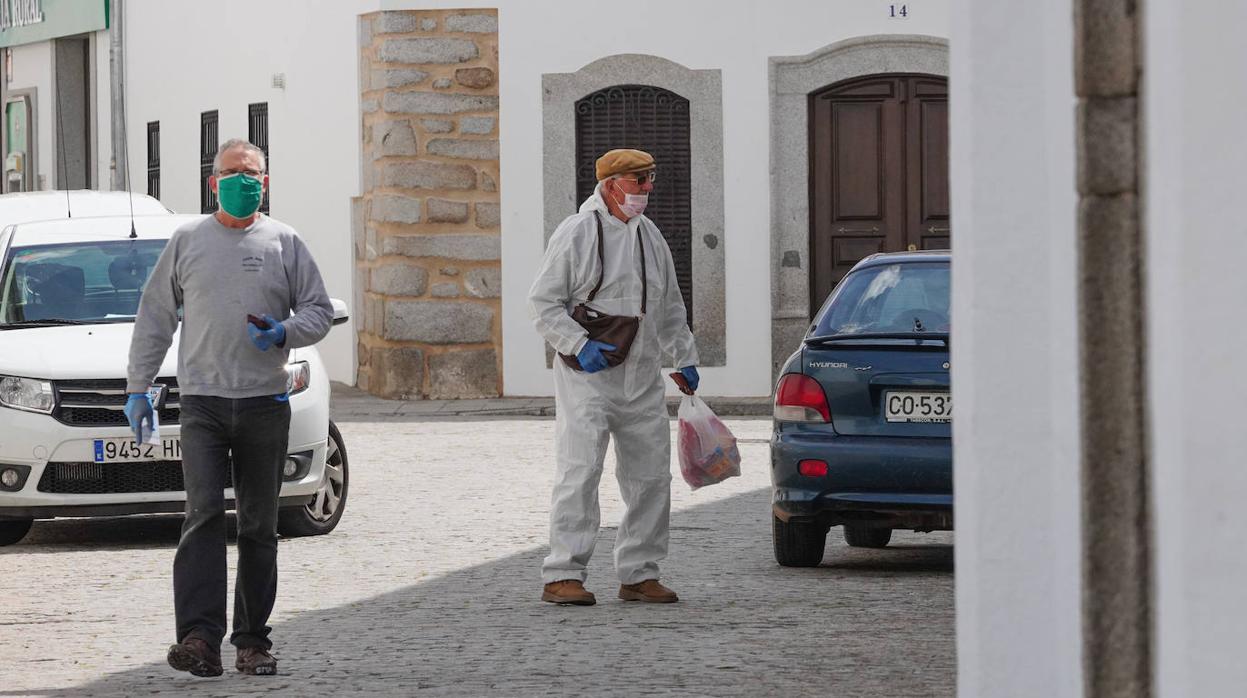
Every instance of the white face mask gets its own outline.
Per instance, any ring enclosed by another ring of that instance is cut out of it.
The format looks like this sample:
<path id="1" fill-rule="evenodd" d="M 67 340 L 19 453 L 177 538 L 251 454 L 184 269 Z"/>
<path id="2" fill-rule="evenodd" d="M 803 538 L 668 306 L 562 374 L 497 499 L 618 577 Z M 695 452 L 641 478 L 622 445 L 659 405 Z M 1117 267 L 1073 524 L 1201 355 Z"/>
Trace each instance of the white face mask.
<path id="1" fill-rule="evenodd" d="M 624 193 L 624 201 L 620 202 L 616 201 L 620 208 L 622 213 L 630 219 L 643 214 L 647 206 L 648 200 L 648 194 L 634 194 Z"/>

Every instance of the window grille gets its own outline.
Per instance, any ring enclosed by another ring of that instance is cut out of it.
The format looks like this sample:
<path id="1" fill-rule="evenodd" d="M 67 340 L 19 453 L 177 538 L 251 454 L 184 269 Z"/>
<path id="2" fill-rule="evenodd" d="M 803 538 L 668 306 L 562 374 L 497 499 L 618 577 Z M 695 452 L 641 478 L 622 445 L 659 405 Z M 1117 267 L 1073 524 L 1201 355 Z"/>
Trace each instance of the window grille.
<path id="1" fill-rule="evenodd" d="M 248 112 L 248 140 L 263 151 L 266 163 L 266 171 L 271 171 L 271 160 L 269 156 L 269 136 L 268 103 L 254 103 L 249 105 Z M 266 188 L 260 210 L 267 215 L 270 209 L 269 200 L 269 190 Z"/>
<path id="2" fill-rule="evenodd" d="M 216 211 L 218 205 L 216 196 L 211 190 L 209 183 L 218 144 L 218 110 L 212 110 L 201 114 L 200 182 L 201 194 L 201 213 L 212 213 Z"/>
<path id="3" fill-rule="evenodd" d="M 160 195 L 160 121 L 147 122 L 147 194 L 158 199 Z"/>
<path id="4" fill-rule="evenodd" d="M 638 85 L 617 85 L 592 93 L 576 102 L 576 158 L 577 204 L 591 195 L 596 184 L 595 161 L 606 151 L 617 148 L 630 148 L 646 151 L 655 158 L 658 176 L 645 213 L 663 233 L 673 256 L 679 286 L 684 299 L 691 327 L 694 314 L 692 299 L 692 265 L 690 127 L 689 101 L 674 92 L 652 86 Z"/>

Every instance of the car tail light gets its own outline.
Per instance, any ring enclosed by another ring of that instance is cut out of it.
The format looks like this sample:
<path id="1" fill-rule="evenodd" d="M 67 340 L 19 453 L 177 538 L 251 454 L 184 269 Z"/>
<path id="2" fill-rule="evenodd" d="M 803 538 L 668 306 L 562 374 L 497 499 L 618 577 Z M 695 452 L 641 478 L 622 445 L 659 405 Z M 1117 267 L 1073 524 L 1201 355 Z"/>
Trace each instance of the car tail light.
<path id="1" fill-rule="evenodd" d="M 777 421 L 826 423 L 830 423 L 830 411 L 823 388 L 814 378 L 801 374 L 786 374 L 781 379 L 777 388 L 774 409 L 774 417 Z"/>
<path id="2" fill-rule="evenodd" d="M 825 461 L 817 460 L 801 460 L 798 465 L 798 470 L 801 475 L 809 477 L 823 477 L 827 475 L 829 467 Z"/>

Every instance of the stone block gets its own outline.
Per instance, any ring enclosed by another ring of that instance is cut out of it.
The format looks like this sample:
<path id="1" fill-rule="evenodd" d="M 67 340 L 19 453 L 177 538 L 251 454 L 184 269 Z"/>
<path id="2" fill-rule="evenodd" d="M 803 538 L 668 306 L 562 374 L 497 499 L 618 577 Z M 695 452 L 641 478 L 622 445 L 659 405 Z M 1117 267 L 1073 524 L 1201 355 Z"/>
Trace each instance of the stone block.
<path id="1" fill-rule="evenodd" d="M 421 20 L 421 30 L 428 32 L 433 31 L 437 29 L 437 20 L 432 18 L 428 18 Z"/>
<path id="2" fill-rule="evenodd" d="M 464 159 L 489 160 L 495 160 L 499 158 L 499 145 L 497 140 L 473 140 L 442 138 L 438 138 L 429 141 L 426 145 L 427 152 L 431 154 Z"/>
<path id="3" fill-rule="evenodd" d="M 377 14 L 374 18 L 374 33 L 378 34 L 397 33 L 407 33 L 416 31 L 417 25 L 417 17 L 412 13 L 400 11 L 385 11 Z"/>
<path id="4" fill-rule="evenodd" d="M 417 297 L 424 294 L 428 285 L 428 275 L 425 269 L 409 264 L 391 263 L 376 267 L 371 270 L 369 290 L 383 295 Z"/>
<path id="5" fill-rule="evenodd" d="M 421 342 L 431 344 L 471 344 L 491 341 L 494 309 L 486 305 L 464 301 L 428 300 L 390 301 L 385 303 L 384 326 L 383 336 L 388 340 Z"/>
<path id="6" fill-rule="evenodd" d="M 500 204 L 492 202 L 479 202 L 475 204 L 475 223 L 478 228 L 494 228 L 500 225 Z"/>
<path id="7" fill-rule="evenodd" d="M 468 215 L 468 203 L 430 198 L 427 203 L 429 222 L 454 223 L 462 223 L 467 221 Z"/>
<path id="8" fill-rule="evenodd" d="M 439 134 L 451 132 L 454 128 L 454 124 L 452 121 L 439 119 L 425 119 L 421 121 L 421 125 L 426 132 Z"/>
<path id="9" fill-rule="evenodd" d="M 495 349 L 472 349 L 474 350 L 455 351 L 429 356 L 429 396 L 434 399 L 461 399 L 499 397 L 497 362 Z"/>
<path id="10" fill-rule="evenodd" d="M 390 63 L 427 64 L 449 64 L 460 63 L 478 58 L 479 54 L 476 44 L 470 40 L 455 38 L 409 38 L 405 39 L 388 39 L 382 42 L 378 55 L 380 61 Z"/>
<path id="11" fill-rule="evenodd" d="M 367 226 L 365 240 L 364 259 L 370 261 L 376 258 L 379 248 L 377 240 L 376 230 L 371 226 Z"/>
<path id="12" fill-rule="evenodd" d="M 418 258 L 441 258 L 468 261 L 497 261 L 501 259 L 500 236 L 493 234 L 446 234 L 444 235 L 396 235 L 385 238 L 383 248 L 385 254 L 393 254 Z"/>
<path id="13" fill-rule="evenodd" d="M 1137 172 L 1137 100 L 1132 97 L 1117 98 L 1092 98 L 1082 100 L 1078 106 L 1078 185 L 1080 193 L 1102 195 L 1130 192 L 1136 190 Z"/>
<path id="14" fill-rule="evenodd" d="M 395 399 L 419 398 L 423 394 L 424 372 L 424 351 L 415 347 L 376 347 L 371 350 L 369 360 L 369 392 L 380 397 Z"/>
<path id="15" fill-rule="evenodd" d="M 433 82 L 433 87 L 436 89 L 446 89 L 452 86 L 453 83 L 451 79 L 447 78 L 439 78 Z"/>
<path id="16" fill-rule="evenodd" d="M 459 275 L 460 271 L 458 267 L 451 266 L 442 267 L 439 271 L 442 275 L 447 276 L 454 277 Z"/>
<path id="17" fill-rule="evenodd" d="M 368 302 L 372 307 L 372 325 L 369 332 L 374 335 L 380 336 L 383 328 L 384 312 L 385 302 L 383 297 L 376 295 L 370 295 Z"/>
<path id="18" fill-rule="evenodd" d="M 493 192 L 497 191 L 497 188 L 495 180 L 490 174 L 483 172 L 480 173 L 481 182 L 480 186 L 483 191 L 489 192 Z"/>
<path id="19" fill-rule="evenodd" d="M 441 282 L 433 285 L 431 291 L 431 295 L 436 298 L 455 298 L 460 295 L 458 284 L 453 282 Z"/>
<path id="20" fill-rule="evenodd" d="M 476 173 L 474 169 L 467 165 L 426 162 L 400 162 L 385 164 L 382 170 L 382 186 L 419 189 L 456 189 L 463 190 L 475 188 Z"/>
<path id="21" fill-rule="evenodd" d="M 465 273 L 463 283 L 468 294 L 477 298 L 497 298 L 501 296 L 501 269 L 494 267 L 472 269 Z"/>
<path id="22" fill-rule="evenodd" d="M 375 129 L 376 144 L 375 149 L 380 156 L 405 156 L 417 154 L 417 144 L 415 135 L 410 122 L 403 120 L 396 121 L 386 121 L 376 124 Z"/>
<path id="23" fill-rule="evenodd" d="M 455 81 L 464 86 L 474 89 L 482 89 L 487 88 L 495 84 L 496 80 L 496 75 L 492 69 L 483 67 L 477 67 L 475 68 L 460 68 L 455 71 Z"/>
<path id="24" fill-rule="evenodd" d="M 376 194 L 373 199 L 372 216 L 374 221 L 413 224 L 421 222 L 421 200 L 414 197 L 391 194 Z"/>
<path id="25" fill-rule="evenodd" d="M 350 201 L 352 236 L 356 260 L 363 260 L 366 242 L 367 216 L 368 207 L 367 202 L 363 197 L 352 197 Z"/>
<path id="26" fill-rule="evenodd" d="M 361 102 L 361 110 L 365 113 L 376 113 L 380 107 L 376 99 L 366 99 Z"/>
<path id="27" fill-rule="evenodd" d="M 427 92 L 387 92 L 383 97 L 383 104 L 386 111 L 392 113 L 436 114 L 453 114 L 462 112 L 485 111 L 495 111 L 498 107 L 498 97 L 489 95 L 473 95 Z"/>
<path id="28" fill-rule="evenodd" d="M 492 133 L 495 125 L 496 121 L 493 117 L 483 117 L 465 116 L 460 119 L 460 132 L 463 134 L 482 135 Z"/>
<path id="29" fill-rule="evenodd" d="M 413 69 L 373 69 L 371 73 L 371 89 L 377 89 L 394 88 L 417 84 L 425 80 L 429 74 L 424 71 Z"/>
<path id="30" fill-rule="evenodd" d="M 499 29 L 496 15 L 480 14 L 462 14 L 460 15 L 452 15 L 446 18 L 444 24 L 445 31 L 450 32 L 477 33 L 496 33 Z"/>
<path id="31" fill-rule="evenodd" d="M 1136 25 L 1137 5 L 1136 0 L 1074 0 L 1075 28 L 1075 65 L 1076 95 L 1084 97 L 1116 97 L 1136 94 L 1138 74 L 1136 65 L 1137 37 Z"/>

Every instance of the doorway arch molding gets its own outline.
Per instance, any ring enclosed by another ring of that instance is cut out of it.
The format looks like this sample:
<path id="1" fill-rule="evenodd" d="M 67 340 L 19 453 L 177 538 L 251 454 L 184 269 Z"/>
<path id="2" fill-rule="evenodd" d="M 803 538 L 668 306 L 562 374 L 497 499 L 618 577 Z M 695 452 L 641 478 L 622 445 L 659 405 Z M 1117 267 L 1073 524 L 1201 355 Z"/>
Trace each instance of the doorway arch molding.
<path id="1" fill-rule="evenodd" d="M 948 40 L 928 35 L 883 34 L 857 37 L 839 41 L 802 56 L 778 56 L 769 58 L 770 117 L 771 221 L 772 371 L 773 375 L 804 336 L 812 310 L 810 306 L 809 146 L 808 95 L 836 83 L 864 76 L 898 73 L 923 74 L 947 77 L 949 73 Z"/>

